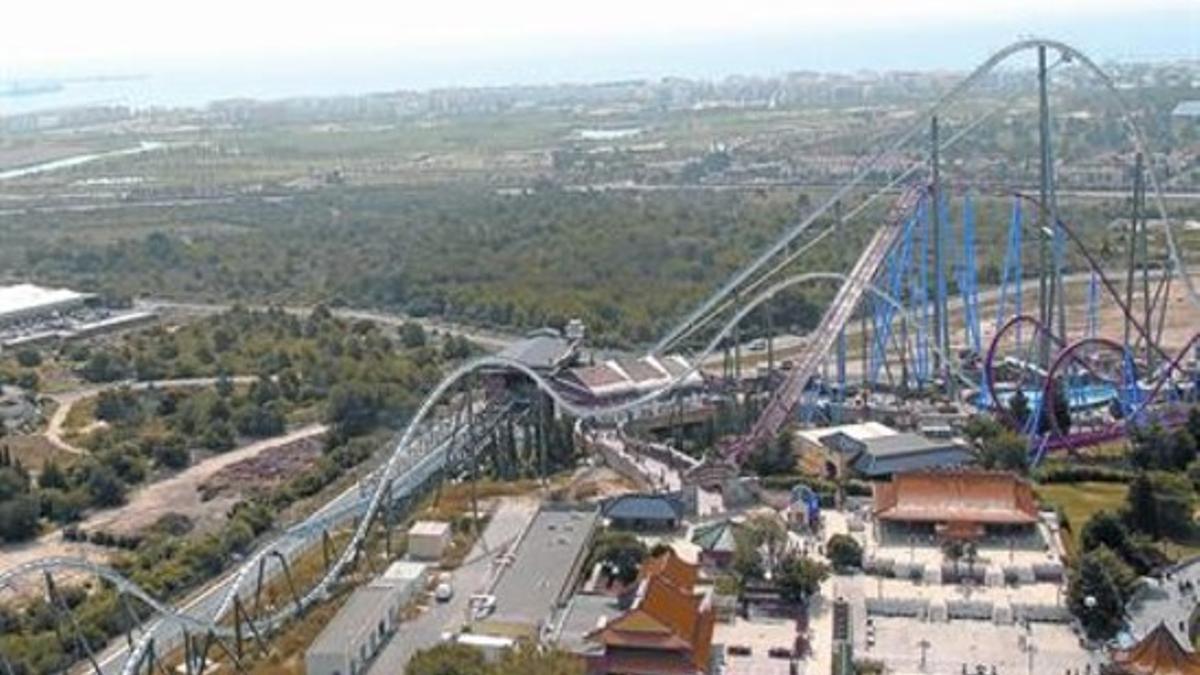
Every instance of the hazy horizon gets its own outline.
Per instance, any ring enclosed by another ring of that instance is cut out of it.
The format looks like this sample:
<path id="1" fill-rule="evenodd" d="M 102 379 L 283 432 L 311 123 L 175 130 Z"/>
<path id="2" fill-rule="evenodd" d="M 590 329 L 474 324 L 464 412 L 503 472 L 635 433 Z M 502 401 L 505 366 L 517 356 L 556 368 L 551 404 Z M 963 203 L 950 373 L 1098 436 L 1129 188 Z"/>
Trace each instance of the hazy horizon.
<path id="1" fill-rule="evenodd" d="M 712 79 L 733 75 L 768 76 L 799 70 L 824 71 L 970 69 L 993 51 L 1020 37 L 1034 34 L 1068 41 L 1101 62 L 1200 59 L 1200 5 L 1154 0 L 1134 10 L 1100 1 L 1098 11 L 1086 11 L 1070 0 L 1045 11 L 1025 0 L 1010 3 L 1020 16 L 996 16 L 994 11 L 966 17 L 940 0 L 919 1 L 913 16 L 899 19 L 881 3 L 850 0 L 844 9 L 817 9 L 813 23 L 797 25 L 800 15 L 789 9 L 774 28 L 760 21 L 732 22 L 729 31 L 708 25 L 723 18 L 710 9 L 682 21 L 680 31 L 672 32 L 661 11 L 648 17 L 604 18 L 592 30 L 578 32 L 549 21 L 529 26 L 530 39 L 520 40 L 517 23 L 465 47 L 481 20 L 455 31 L 420 33 L 422 40 L 388 43 L 377 36 L 353 40 L 354 29 L 297 45 L 294 34 L 273 51 L 261 49 L 270 39 L 247 45 L 245 31 L 229 37 L 230 45 L 215 35 L 209 53 L 165 49 L 153 21 L 141 24 L 140 31 L 146 35 L 146 56 L 135 57 L 127 45 L 114 45 L 106 51 L 91 43 L 35 45 L 28 36 L 0 51 L 13 53 L 0 60 L 0 83 L 104 75 L 144 75 L 147 79 L 134 82 L 77 85 L 57 94 L 0 99 L 0 115 L 71 105 L 111 103 L 135 106 L 195 106 L 227 98 L 275 99 L 302 96 L 333 96 L 431 88 L 591 82 L 671 76 Z M 618 12 L 630 4 L 621 0 L 605 11 Z M 514 12 L 540 2 L 528 0 Z M 761 2 L 748 0 L 748 11 Z M 623 21 L 629 28 L 614 31 Z"/>

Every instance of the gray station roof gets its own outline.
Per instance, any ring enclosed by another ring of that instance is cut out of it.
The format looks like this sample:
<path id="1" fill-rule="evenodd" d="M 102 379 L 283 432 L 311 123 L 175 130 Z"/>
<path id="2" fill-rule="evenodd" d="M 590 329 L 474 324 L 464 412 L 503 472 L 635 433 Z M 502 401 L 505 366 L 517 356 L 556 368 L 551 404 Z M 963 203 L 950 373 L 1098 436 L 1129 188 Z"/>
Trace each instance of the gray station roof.
<path id="1" fill-rule="evenodd" d="M 554 607 L 564 599 L 577 560 L 584 554 L 599 521 L 599 510 L 594 508 L 582 509 L 546 505 L 538 512 L 518 546 L 513 561 L 495 587 L 496 609 L 486 622 L 537 626 L 548 617 Z"/>
<path id="2" fill-rule="evenodd" d="M 569 360 L 575 350 L 572 343 L 554 331 L 547 330 L 535 332 L 504 349 L 499 355 L 517 361 L 536 370 L 555 370 Z"/>

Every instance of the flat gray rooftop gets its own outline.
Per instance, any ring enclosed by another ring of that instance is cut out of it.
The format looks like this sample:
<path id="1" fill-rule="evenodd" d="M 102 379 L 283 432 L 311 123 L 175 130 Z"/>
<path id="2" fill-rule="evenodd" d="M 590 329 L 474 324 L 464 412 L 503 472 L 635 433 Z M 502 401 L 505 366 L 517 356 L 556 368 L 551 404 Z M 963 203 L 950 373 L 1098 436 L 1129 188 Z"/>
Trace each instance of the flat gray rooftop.
<path id="1" fill-rule="evenodd" d="M 325 627 L 308 649 L 308 653 L 337 654 L 346 654 L 355 651 L 361 643 L 364 635 L 375 629 L 380 619 L 385 616 L 389 604 L 398 592 L 394 587 L 367 585 L 358 588 L 353 592 L 334 618 Z"/>
<path id="2" fill-rule="evenodd" d="M 491 622 L 532 626 L 538 625 L 549 616 L 554 607 L 565 600 L 576 571 L 576 562 L 587 553 L 584 549 L 589 545 L 600 517 L 598 508 L 585 509 L 544 506 L 535 517 L 517 548 L 513 562 L 504 572 L 495 588 L 496 610 L 486 621 Z"/>

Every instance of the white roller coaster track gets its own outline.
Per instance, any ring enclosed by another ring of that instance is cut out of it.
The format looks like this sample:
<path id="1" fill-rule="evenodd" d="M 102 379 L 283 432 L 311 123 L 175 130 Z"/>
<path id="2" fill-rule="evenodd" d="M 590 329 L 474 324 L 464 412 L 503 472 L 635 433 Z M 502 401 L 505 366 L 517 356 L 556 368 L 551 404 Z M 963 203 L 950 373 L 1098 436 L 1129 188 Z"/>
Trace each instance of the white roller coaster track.
<path id="1" fill-rule="evenodd" d="M 400 489 L 415 486 L 422 476 L 440 470 L 449 444 L 430 441 L 419 431 L 441 398 L 465 378 L 483 369 L 505 368 L 524 373 L 569 414 L 585 419 L 633 410 L 678 387 L 749 313 L 787 287 L 815 281 L 846 282 L 846 276 L 828 271 L 795 275 L 768 287 L 738 309 L 686 370 L 661 387 L 630 401 L 610 406 L 582 406 L 561 396 L 549 381 L 540 374 L 515 361 L 496 356 L 475 358 L 451 373 L 427 396 L 396 442 L 370 496 L 335 514 L 325 514 L 289 529 L 241 564 L 229 582 L 215 611 L 204 617 L 190 616 L 159 600 L 114 570 L 79 559 L 59 558 L 40 560 L 0 573 L 0 586 L 11 585 L 17 578 L 36 573 L 68 570 L 90 574 L 112 583 L 117 589 L 146 603 L 161 619 L 143 633 L 120 671 L 125 675 L 134 675 L 154 641 L 158 623 L 169 623 L 181 629 L 230 635 L 233 629 L 219 622 L 230 610 L 251 572 L 287 538 L 309 538 L 342 515 L 353 513 L 359 517 L 358 524 L 344 549 L 324 576 L 294 604 L 289 604 L 268 617 L 255 619 L 256 626 L 265 631 L 277 627 L 327 595 L 331 585 L 340 578 L 353 561 L 383 503 Z M 997 52 L 929 108 L 889 146 L 881 151 L 823 204 L 778 239 L 770 248 L 729 280 L 649 351 L 657 355 L 711 319 L 712 311 L 737 292 L 746 293 L 747 281 L 761 286 L 765 277 L 753 278 L 838 201 L 859 185 L 883 156 L 904 146 L 925 129 L 928 118 L 959 98 L 989 72 L 1014 54 L 1042 47 L 1058 52 L 1063 59 L 1079 61 L 1101 81 L 1120 108 L 1122 118 L 1136 150 L 1148 156 L 1144 137 L 1111 79 L 1083 53 L 1059 41 L 1039 39 L 1021 40 Z M 1166 226 L 1168 245 L 1174 271 L 1181 272 L 1192 304 L 1200 308 L 1200 300 L 1180 256 L 1157 177 L 1152 169 L 1149 173 L 1158 211 Z M 916 323 L 913 313 L 871 283 L 866 290 L 898 310 L 908 320 Z M 953 375 L 970 384 L 954 366 Z M 776 265 L 771 273 L 781 270 L 784 265 Z"/>

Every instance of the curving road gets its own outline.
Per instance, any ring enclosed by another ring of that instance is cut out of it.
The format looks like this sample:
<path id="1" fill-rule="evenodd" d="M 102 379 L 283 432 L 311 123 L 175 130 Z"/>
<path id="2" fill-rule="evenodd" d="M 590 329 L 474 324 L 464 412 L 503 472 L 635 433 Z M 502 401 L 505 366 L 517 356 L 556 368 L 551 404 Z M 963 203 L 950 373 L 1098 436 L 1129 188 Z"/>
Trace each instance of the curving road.
<path id="1" fill-rule="evenodd" d="M 76 455 L 88 454 L 87 450 L 71 444 L 64 439 L 63 428 L 71 409 L 79 402 L 96 396 L 105 391 L 124 388 L 135 390 L 205 387 L 215 385 L 221 378 L 215 377 L 144 381 L 124 380 L 84 387 L 63 393 L 47 394 L 43 396 L 56 402 L 56 408 L 43 434 L 48 441 L 57 448 Z M 258 378 L 254 376 L 232 376 L 227 379 L 236 384 L 249 384 Z"/>

